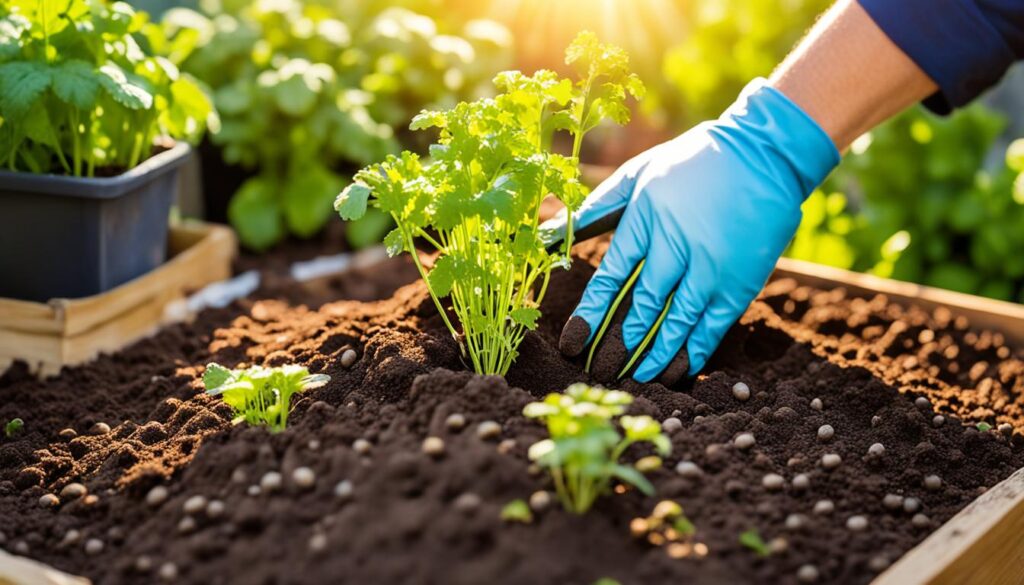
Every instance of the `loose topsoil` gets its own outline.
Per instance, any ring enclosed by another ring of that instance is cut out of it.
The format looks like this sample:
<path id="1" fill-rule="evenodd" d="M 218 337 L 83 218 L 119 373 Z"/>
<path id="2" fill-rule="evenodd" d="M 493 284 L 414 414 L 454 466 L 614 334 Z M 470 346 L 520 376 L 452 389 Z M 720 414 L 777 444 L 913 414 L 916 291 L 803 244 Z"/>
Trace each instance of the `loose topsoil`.
<path id="1" fill-rule="evenodd" d="M 525 403 L 587 378 L 579 360 L 565 360 L 557 350 L 558 335 L 593 270 L 602 245 L 587 245 L 571 271 L 554 275 L 538 331 L 527 336 L 507 379 L 469 374 L 420 282 L 395 290 L 396 282 L 413 278 L 401 260 L 351 278 L 379 282 L 380 286 L 337 286 L 332 293 L 383 298 L 377 302 L 333 301 L 295 287 L 278 299 L 250 298 L 173 327 L 124 351 L 40 383 L 19 364 L 0 379 L 0 422 L 16 416 L 26 420 L 23 433 L 0 441 L 0 546 L 105 584 L 392 584 L 589 584 L 605 576 L 632 584 L 795 583 L 801 566 L 814 565 L 822 583 L 866 583 L 981 493 L 1024 465 L 1023 441 L 1009 429 L 1024 431 L 1024 355 L 995 333 L 974 331 L 962 316 L 890 305 L 884 297 L 852 298 L 840 290 L 816 291 L 785 280 L 772 283 L 731 331 L 702 376 L 673 386 L 621 384 L 636 396 L 633 411 L 682 421 L 664 468 L 650 473 L 658 495 L 648 498 L 633 490 L 607 495 L 584 517 L 569 515 L 553 502 L 529 524 L 503 522 L 498 516 L 505 503 L 551 487 L 544 474 L 532 473 L 525 450 L 545 433 L 520 414 Z M 202 366 L 211 360 L 226 365 L 299 363 L 332 376 L 329 384 L 298 399 L 286 432 L 231 425 L 229 408 L 201 391 Z M 630 536 L 630 520 L 647 515 L 661 498 L 680 502 L 709 553 L 704 557 L 670 558 L 665 548 Z M 738 543 L 738 535 L 754 528 L 775 552 L 763 559 Z M 89 495 L 66 495 L 56 507 L 40 507 L 40 496 L 60 493 L 70 481 L 85 484 Z M 890 509 L 882 503 L 887 494 L 919 500 L 918 510 Z M 445 453 L 437 459 L 421 452 L 427 436 L 442 437 Z M 298 486 L 291 473 L 304 465 L 316 473 L 312 487 Z M 476 426 L 488 420 L 500 423 L 499 437 L 480 438 Z M 190 502 L 190 515 L 182 507 L 196 494 L 223 503 L 223 510 Z M 739 433 L 753 433 L 757 444 L 743 451 L 732 442 Z M 771 472 L 785 478 L 781 490 L 764 488 L 763 477 Z M 842 464 L 828 471 L 819 463 L 824 454 L 840 454 Z M 703 472 L 678 474 L 674 467 L 682 460 L 694 462 Z M 168 488 L 167 500 L 146 503 L 155 485 Z M 749 386 L 751 397 L 741 402 L 732 392 L 737 381 Z M 269 471 L 283 474 L 280 489 L 261 482 Z M 347 370 L 339 359 L 350 348 L 359 359 Z M 445 424 L 457 412 L 468 424 L 458 431 Z M 817 430 L 827 423 L 835 430 L 831 440 L 820 441 Z M 848 528 L 850 516 L 864 516 L 866 529 Z M 867 454 L 875 442 L 884 445 L 884 454 Z M 370 442 L 369 450 L 352 447 L 359 438 Z"/>

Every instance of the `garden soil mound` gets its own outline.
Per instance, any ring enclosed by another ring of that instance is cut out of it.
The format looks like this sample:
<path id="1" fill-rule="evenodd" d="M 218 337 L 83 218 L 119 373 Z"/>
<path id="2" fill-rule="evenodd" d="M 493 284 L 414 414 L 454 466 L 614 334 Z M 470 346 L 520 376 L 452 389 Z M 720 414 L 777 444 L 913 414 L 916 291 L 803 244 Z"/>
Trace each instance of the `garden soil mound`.
<path id="1" fill-rule="evenodd" d="M 797 583 L 798 568 L 812 563 L 825 583 L 866 583 L 981 493 L 1024 465 L 1024 448 L 1009 428 L 1024 432 L 1024 354 L 952 313 L 891 305 L 882 297 L 854 299 L 841 290 L 815 291 L 785 280 L 772 283 L 733 329 L 700 378 L 671 387 L 623 383 L 637 398 L 633 411 L 682 421 L 664 468 L 650 473 L 657 498 L 629 490 L 602 498 L 585 517 L 570 516 L 553 502 L 529 524 L 502 522 L 503 505 L 551 486 L 543 474 L 531 473 L 526 448 L 544 435 L 541 426 L 520 415 L 525 403 L 587 379 L 581 359 L 565 360 L 557 350 L 558 335 L 601 254 L 601 244 L 586 244 L 572 271 L 555 274 L 539 328 L 527 336 L 507 379 L 471 375 L 420 282 L 393 291 L 397 280 L 412 278 L 406 264 L 396 259 L 380 270 L 349 276 L 360 284 L 337 283 L 333 293 L 379 302 L 333 301 L 298 288 L 264 292 L 225 309 L 207 311 L 193 324 L 173 326 L 127 350 L 39 383 L 18 365 L 0 379 L 0 421 L 18 416 L 26 420 L 23 433 L 0 442 L 0 547 L 91 578 L 97 584 L 483 584 L 590 584 L 605 576 L 632 584 Z M 229 408 L 201 391 L 202 366 L 212 360 L 227 366 L 298 363 L 331 376 L 331 383 L 298 399 L 285 433 L 231 425 Z M 709 552 L 704 558 L 671 559 L 664 548 L 630 536 L 630 521 L 649 513 L 661 498 L 680 502 Z M 764 560 L 738 543 L 739 534 L 754 528 L 776 551 Z M 60 493 L 72 481 L 86 485 L 87 495 L 66 494 L 57 506 L 40 507 L 40 496 Z M 891 510 L 882 504 L 887 493 L 919 500 L 919 511 Z M 185 502 L 197 495 L 224 505 L 185 514 Z M 420 447 L 428 435 L 444 439 L 444 455 L 429 457 Z M 313 486 L 299 486 L 291 473 L 302 466 L 316 472 Z M 704 472 L 682 477 L 673 470 L 680 460 L 694 461 Z M 742 451 L 732 444 L 738 433 L 753 433 L 757 445 Z M 500 424 L 498 436 L 481 438 L 476 427 L 486 420 Z M 771 472 L 786 478 L 784 488 L 770 491 L 761 482 Z M 826 471 L 819 461 L 828 452 L 842 456 L 840 467 Z M 867 518 L 867 530 L 849 530 L 846 520 L 855 514 Z M 752 391 L 746 402 L 734 397 L 732 387 L 742 380 Z M 360 358 L 347 370 L 339 358 L 349 348 Z M 146 502 L 155 486 L 167 487 L 166 500 Z M 261 482 L 269 471 L 283 475 L 280 488 Z M 468 421 L 460 430 L 445 424 L 452 413 Z M 817 429 L 831 424 L 835 437 L 820 441 Z M 814 513 L 822 499 L 834 503 L 830 514 Z M 790 480 L 806 474 L 810 486 L 799 490 Z M 937 489 L 923 487 L 930 474 L 942 479 Z M 884 444 L 884 455 L 867 455 L 874 443 Z M 354 449 L 357 439 L 369 440 L 370 449 Z M 645 455 L 638 446 L 627 458 Z"/>

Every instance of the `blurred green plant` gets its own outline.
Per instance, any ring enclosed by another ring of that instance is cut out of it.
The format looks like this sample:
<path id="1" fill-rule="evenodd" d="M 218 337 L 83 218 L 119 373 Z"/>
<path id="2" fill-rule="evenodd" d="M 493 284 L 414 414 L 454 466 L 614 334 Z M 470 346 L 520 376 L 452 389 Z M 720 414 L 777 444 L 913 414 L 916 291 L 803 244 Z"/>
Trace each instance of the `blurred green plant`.
<path id="1" fill-rule="evenodd" d="M 370 1 L 265 0 L 257 2 L 228 0 L 201 2 L 202 13 L 180 8 L 167 11 L 162 22 L 169 40 L 160 47 L 170 59 L 214 88 L 214 99 L 223 121 L 220 131 L 212 134 L 212 142 L 220 149 L 225 162 L 257 171 L 232 197 L 227 214 L 245 246 L 257 250 L 267 249 L 290 233 L 304 238 L 316 234 L 331 216 L 333 198 L 346 182 L 346 172 L 402 150 L 419 146 L 409 133 L 396 135 L 394 127 L 404 128 L 422 108 L 448 108 L 461 100 L 478 97 L 479 87 L 499 69 L 510 39 L 506 30 L 496 23 L 481 21 L 466 22 L 459 36 L 442 33 L 434 19 L 402 8 L 384 8 L 386 2 Z M 370 217 L 351 230 L 354 243 L 377 242 L 390 226 L 386 218 Z"/>
<path id="2" fill-rule="evenodd" d="M 0 164 L 10 169 L 38 173 L 60 173 L 78 176 L 118 172 L 134 167 L 154 152 L 154 141 L 163 136 L 197 141 L 209 122 L 216 124 L 210 99 L 188 75 L 182 74 L 170 60 L 146 52 L 135 36 L 159 31 L 148 23 L 148 16 L 124 3 L 95 0 L 9 0 L 0 4 Z"/>

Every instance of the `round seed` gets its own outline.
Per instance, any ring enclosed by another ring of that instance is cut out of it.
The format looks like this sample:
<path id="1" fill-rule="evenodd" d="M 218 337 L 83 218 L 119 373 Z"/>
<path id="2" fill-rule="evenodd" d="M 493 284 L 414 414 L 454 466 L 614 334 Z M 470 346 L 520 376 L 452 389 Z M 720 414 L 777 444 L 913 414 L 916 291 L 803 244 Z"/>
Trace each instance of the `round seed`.
<path id="1" fill-rule="evenodd" d="M 840 455 L 834 453 L 830 453 L 822 456 L 821 461 L 821 465 L 826 469 L 834 469 L 839 467 L 842 463 L 842 459 Z"/>
<path id="2" fill-rule="evenodd" d="M 736 447 L 742 450 L 747 450 L 754 446 L 756 442 L 754 435 L 750 433 L 742 433 L 735 438 L 734 443 Z"/>
<path id="3" fill-rule="evenodd" d="M 914 402 L 915 406 L 920 409 L 924 410 L 926 409 L 930 409 L 932 405 L 928 398 L 922 396 L 916 398 Z"/>
<path id="4" fill-rule="evenodd" d="M 466 420 L 465 416 L 459 413 L 453 413 L 448 416 L 445 421 L 445 425 L 449 431 L 460 431 L 466 426 Z"/>
<path id="5" fill-rule="evenodd" d="M 764 476 L 762 480 L 762 484 L 764 488 L 770 491 L 775 491 L 780 490 L 784 487 L 785 481 L 781 475 L 773 473 L 769 473 Z"/>
<path id="6" fill-rule="evenodd" d="M 248 479 L 248 475 L 245 469 L 238 467 L 233 470 L 231 476 L 231 481 L 235 483 L 246 483 Z"/>
<path id="7" fill-rule="evenodd" d="M 354 484 L 349 480 L 343 480 L 337 484 L 334 489 L 334 494 L 336 498 L 343 500 L 348 500 L 354 495 Z"/>
<path id="8" fill-rule="evenodd" d="M 50 508 L 58 506 L 60 502 L 59 498 L 55 494 L 47 493 L 40 497 L 38 501 L 39 506 L 43 508 Z"/>
<path id="9" fill-rule="evenodd" d="M 893 511 L 898 510 L 902 508 L 904 504 L 904 498 L 896 494 L 888 494 L 884 496 L 882 503 L 884 507 L 888 509 Z"/>
<path id="10" fill-rule="evenodd" d="M 259 485 L 249 485 L 246 491 L 248 495 L 254 497 L 258 496 L 263 492 Z"/>
<path id="11" fill-rule="evenodd" d="M 813 583 L 817 582 L 820 576 L 819 570 L 813 565 L 805 564 L 800 567 L 797 571 L 797 578 L 800 583 Z"/>
<path id="12" fill-rule="evenodd" d="M 188 498 L 183 505 L 182 510 L 185 514 L 194 515 L 203 511 L 207 505 L 207 499 L 201 495 L 195 495 Z"/>
<path id="13" fill-rule="evenodd" d="M 869 456 L 880 457 L 885 454 L 885 448 L 883 444 L 879 443 L 874 443 L 869 447 L 868 452 Z"/>
<path id="14" fill-rule="evenodd" d="M 746 401 L 750 398 L 751 394 L 750 389 L 748 385 L 742 382 L 737 382 L 732 388 L 732 392 L 735 398 L 741 402 Z"/>
<path id="15" fill-rule="evenodd" d="M 510 439 L 505 439 L 500 442 L 497 447 L 497 451 L 502 454 L 508 454 L 513 451 L 517 444 L 515 439 L 509 438 Z"/>
<path id="16" fill-rule="evenodd" d="M 920 502 L 915 498 L 908 497 L 904 499 L 903 504 L 903 508 L 905 512 L 909 513 L 913 513 L 917 512 L 920 508 Z"/>
<path id="17" fill-rule="evenodd" d="M 1005 436 L 1009 437 L 1013 435 L 1014 428 L 1011 424 L 1007 423 L 1003 423 L 998 425 L 997 430 Z"/>
<path id="18" fill-rule="evenodd" d="M 445 443 L 440 437 L 427 437 L 423 442 L 422 447 L 422 451 L 426 454 L 432 457 L 439 457 L 443 455 L 445 451 Z"/>
<path id="19" fill-rule="evenodd" d="M 351 349 L 346 349 L 342 354 L 340 360 L 342 367 L 349 368 L 353 366 L 357 360 L 358 356 L 355 350 Z"/>
<path id="20" fill-rule="evenodd" d="M 150 556 L 145 555 L 141 555 L 135 559 L 134 566 L 135 570 L 142 573 L 149 572 L 152 568 L 152 560 Z"/>
<path id="21" fill-rule="evenodd" d="M 59 433 L 59 437 L 66 440 L 70 440 L 77 437 L 78 433 L 73 429 L 69 428 L 64 428 Z"/>
<path id="22" fill-rule="evenodd" d="M 807 525 L 807 518 L 802 514 L 789 514 L 785 520 L 785 526 L 787 530 L 794 531 L 802 530 Z"/>
<path id="23" fill-rule="evenodd" d="M 221 517 L 225 511 L 225 504 L 219 500 L 212 500 L 207 505 L 205 512 L 208 518 L 214 519 Z"/>
<path id="24" fill-rule="evenodd" d="M 799 474 L 793 477 L 792 484 L 792 488 L 799 490 L 807 490 L 810 486 L 810 481 L 809 477 L 805 474 Z"/>
<path id="25" fill-rule="evenodd" d="M 480 423 L 477 428 L 477 437 L 483 440 L 487 440 L 497 438 L 501 433 L 502 429 L 500 424 L 494 421 L 488 420 Z"/>
<path id="26" fill-rule="evenodd" d="M 75 544 L 80 540 L 81 534 L 79 530 L 73 529 L 69 529 L 64 535 L 60 543 L 61 546 L 69 546 Z"/>
<path id="27" fill-rule="evenodd" d="M 891 563 L 888 557 L 884 555 L 878 555 L 873 557 L 869 561 L 869 567 L 872 571 L 880 573 L 889 567 Z"/>
<path id="28" fill-rule="evenodd" d="M 84 548 L 87 555 L 94 556 L 99 554 L 103 552 L 104 547 L 104 543 L 100 540 L 95 538 L 91 538 L 86 541 Z"/>
<path id="29" fill-rule="evenodd" d="M 935 491 L 939 490 L 942 486 L 942 482 L 941 478 L 937 475 L 929 475 L 924 478 L 923 484 L 925 488 L 931 491 Z"/>
<path id="30" fill-rule="evenodd" d="M 318 531 L 311 536 L 308 542 L 308 548 L 314 552 L 319 552 L 325 549 L 328 545 L 326 534 Z"/>
<path id="31" fill-rule="evenodd" d="M 935 415 L 932 420 L 932 425 L 935 427 L 939 427 L 944 426 L 946 418 L 942 415 Z"/>
<path id="32" fill-rule="evenodd" d="M 361 455 L 365 455 L 369 453 L 373 445 L 366 439 L 361 438 L 354 441 L 352 447 L 355 452 Z"/>
<path id="33" fill-rule="evenodd" d="M 536 512 L 540 512 L 546 509 L 550 506 L 552 499 L 550 492 L 543 490 L 539 490 L 530 495 L 529 501 L 529 505 L 532 510 Z"/>
<path id="34" fill-rule="evenodd" d="M 702 469 L 695 463 L 691 461 L 680 461 L 675 468 L 676 473 L 683 477 L 694 479 L 701 477 L 703 473 Z"/>
<path id="35" fill-rule="evenodd" d="M 823 411 L 823 401 L 819 398 L 815 398 L 811 400 L 810 405 L 811 408 L 818 411 Z"/>
<path id="36" fill-rule="evenodd" d="M 161 579 L 167 581 L 174 581 L 178 575 L 178 570 L 176 565 L 171 562 L 166 562 L 159 567 L 158 574 Z"/>
<path id="37" fill-rule="evenodd" d="M 916 513 L 912 518 L 911 522 L 914 527 L 921 528 L 928 527 L 930 524 L 930 520 L 928 516 L 922 513 Z"/>
<path id="38" fill-rule="evenodd" d="M 871 426 L 873 427 L 877 427 L 882 424 L 882 419 L 880 416 L 876 415 L 872 417 L 871 422 Z"/>
<path id="39" fill-rule="evenodd" d="M 466 492 L 456 498 L 453 503 L 453 507 L 457 510 L 464 513 L 469 513 L 479 508 L 482 502 L 481 497 L 474 493 Z"/>
<path id="40" fill-rule="evenodd" d="M 281 489 L 283 482 L 282 476 L 279 472 L 273 471 L 269 471 L 261 477 L 259 486 L 262 492 L 270 493 Z"/>
<path id="41" fill-rule="evenodd" d="M 185 516 L 178 522 L 177 527 L 178 531 L 183 534 L 192 532 L 196 529 L 197 525 L 195 519 L 191 516 Z"/>
<path id="42" fill-rule="evenodd" d="M 777 555 L 785 553 L 788 549 L 788 541 L 783 537 L 777 537 L 768 542 L 769 549 L 773 555 Z"/>
<path id="43" fill-rule="evenodd" d="M 816 502 L 813 509 L 814 513 L 818 515 L 828 515 L 833 513 L 835 508 L 834 503 L 830 500 L 821 500 Z"/>
<path id="44" fill-rule="evenodd" d="M 864 516 L 860 515 L 856 515 L 848 518 L 846 525 L 849 530 L 858 532 L 866 530 L 868 526 L 868 519 Z"/>
<path id="45" fill-rule="evenodd" d="M 105 435 L 111 431 L 111 427 L 106 423 L 102 422 L 98 422 L 93 424 L 89 431 L 89 435 Z"/>
<path id="46" fill-rule="evenodd" d="M 299 467 L 292 471 L 292 482 L 299 488 L 304 490 L 312 488 L 315 484 L 316 480 L 316 474 L 310 467 Z"/>
<path id="47" fill-rule="evenodd" d="M 828 441 L 832 439 L 835 433 L 834 428 L 830 425 L 827 424 L 820 426 L 817 432 L 818 439 L 821 441 Z"/>
<path id="48" fill-rule="evenodd" d="M 66 485 L 60 492 L 60 497 L 67 500 L 79 498 L 87 493 L 87 488 L 81 483 L 74 482 Z"/>
<path id="49" fill-rule="evenodd" d="M 679 418 L 671 417 L 664 420 L 661 426 L 663 430 L 667 433 L 673 433 L 682 429 L 683 425 Z"/>

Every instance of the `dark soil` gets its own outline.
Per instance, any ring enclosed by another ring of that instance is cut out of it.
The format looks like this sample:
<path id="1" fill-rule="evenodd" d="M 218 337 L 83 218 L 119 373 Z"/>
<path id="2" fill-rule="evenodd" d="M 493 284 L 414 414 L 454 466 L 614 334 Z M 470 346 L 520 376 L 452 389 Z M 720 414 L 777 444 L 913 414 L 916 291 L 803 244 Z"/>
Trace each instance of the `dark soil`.
<path id="1" fill-rule="evenodd" d="M 1022 437 L 976 429 L 979 420 L 1024 430 L 1024 353 L 952 314 L 892 306 L 882 297 L 867 299 L 803 288 L 790 281 L 774 282 L 731 331 L 702 376 L 675 386 L 626 384 L 637 412 L 682 420 L 664 469 L 649 474 L 658 491 L 656 499 L 631 491 L 605 496 L 586 517 L 572 516 L 553 505 L 528 524 L 503 524 L 498 513 L 508 501 L 551 487 L 543 475 L 531 473 L 525 450 L 543 435 L 541 426 L 520 416 L 525 403 L 584 379 L 581 356 L 568 361 L 557 351 L 558 334 L 593 270 L 600 246 L 587 244 L 572 271 L 555 274 L 538 331 L 527 336 L 507 380 L 470 375 L 421 284 L 415 283 L 378 302 L 322 301 L 361 288 L 340 283 L 330 291 L 306 293 L 294 285 L 276 299 L 246 299 L 226 309 L 206 311 L 195 323 L 175 326 L 118 354 L 38 383 L 19 365 L 0 379 L 0 422 L 19 415 L 26 422 L 24 434 L 0 441 L 0 547 L 91 578 L 98 584 L 158 584 L 176 568 L 175 584 L 438 584 L 590 584 L 604 576 L 629 584 L 796 583 L 797 568 L 812 563 L 828 583 L 865 583 L 993 484 L 1024 465 Z M 300 363 L 332 377 L 330 384 L 299 399 L 284 433 L 231 425 L 227 407 L 202 393 L 199 377 L 209 360 L 226 365 Z M 664 549 L 630 536 L 630 520 L 648 514 L 661 498 L 680 502 L 710 551 L 705 558 L 671 559 Z M 887 510 L 881 500 L 890 493 L 919 499 L 927 521 L 916 527 L 909 512 Z M 361 292 L 385 294 L 410 273 L 390 267 L 348 278 L 386 282 Z M 37 500 L 75 480 L 84 483 L 93 497 L 66 498 L 55 508 L 41 508 Z M 225 503 L 223 515 L 195 514 L 182 526 L 184 502 L 195 494 Z M 752 528 L 778 548 L 765 560 L 738 544 L 738 534 Z M 436 460 L 420 451 L 426 436 L 443 437 L 446 453 Z M 255 493 L 262 477 L 273 470 L 285 477 L 280 491 Z M 291 478 L 301 465 L 316 471 L 316 485 L 303 491 Z M 500 438 L 481 440 L 475 427 L 485 419 L 501 423 Z M 692 460 L 704 470 L 700 478 L 683 477 L 673 470 L 680 460 Z M 171 496 L 155 507 L 144 497 L 156 485 L 166 486 Z M 778 492 L 761 487 L 765 474 L 780 473 L 787 482 Z M 827 472 L 818 462 L 825 453 L 841 454 L 842 466 Z M 753 433 L 757 445 L 745 451 L 732 444 L 738 433 Z M 468 424 L 460 431 L 449 430 L 444 421 L 452 413 L 463 414 Z M 846 520 L 855 514 L 867 517 L 867 531 L 850 531 Z M 751 388 L 749 401 L 736 400 L 731 387 L 740 380 Z M 360 357 L 351 369 L 342 368 L 340 356 L 351 347 Z M 815 515 L 814 503 L 828 499 L 835 505 L 831 515 Z M 352 481 L 352 498 L 335 497 L 336 484 Z M 835 437 L 823 443 L 816 434 L 823 423 L 834 427 Z M 926 490 L 923 478 L 934 473 L 942 479 L 938 489 Z M 111 425 L 109 434 L 87 434 L 97 421 Z M 358 438 L 373 444 L 365 455 L 352 448 Z M 87 555 L 87 540 L 101 540 L 103 550 Z M 807 490 L 792 486 L 796 474 L 808 475 Z M 790 514 L 801 514 L 802 527 L 785 526 Z M 874 442 L 886 447 L 882 456 L 867 455 Z M 60 436 L 66 427 L 78 432 L 74 439 Z"/>

